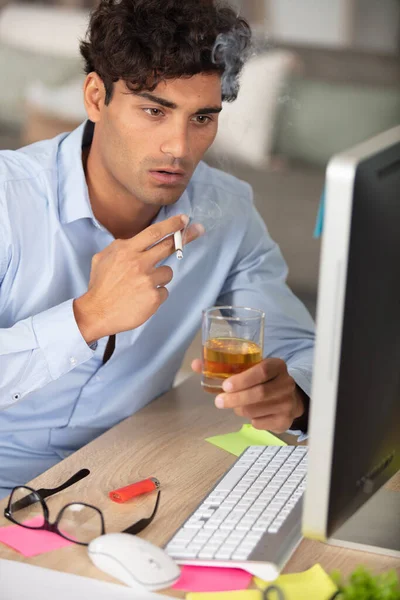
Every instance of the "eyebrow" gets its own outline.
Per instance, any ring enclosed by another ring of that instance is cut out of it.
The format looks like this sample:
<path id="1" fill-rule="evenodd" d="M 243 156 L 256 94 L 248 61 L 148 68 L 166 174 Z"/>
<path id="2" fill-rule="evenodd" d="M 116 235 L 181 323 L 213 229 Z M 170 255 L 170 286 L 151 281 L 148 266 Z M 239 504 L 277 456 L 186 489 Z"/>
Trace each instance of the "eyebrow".
<path id="1" fill-rule="evenodd" d="M 175 103 L 170 101 L 147 92 L 142 92 L 142 93 L 135 94 L 140 97 L 144 98 L 160 105 L 170 109 L 177 109 L 178 105 Z M 209 106 L 211 107 L 206 107 L 198 109 L 194 114 L 196 115 L 211 114 L 219 114 L 222 110 L 222 106 Z"/>

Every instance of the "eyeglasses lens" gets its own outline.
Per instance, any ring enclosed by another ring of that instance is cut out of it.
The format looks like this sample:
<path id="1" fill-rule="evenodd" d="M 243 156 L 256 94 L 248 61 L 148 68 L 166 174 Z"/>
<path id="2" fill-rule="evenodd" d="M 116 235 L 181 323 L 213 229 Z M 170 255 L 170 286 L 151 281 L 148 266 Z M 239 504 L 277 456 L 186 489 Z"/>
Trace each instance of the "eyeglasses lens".
<path id="1" fill-rule="evenodd" d="M 21 486 L 14 489 L 10 501 L 10 510 L 12 518 L 18 523 L 33 528 L 39 528 L 43 526 L 45 522 L 45 519 L 42 505 L 38 494 L 25 487 Z"/>
<path id="2" fill-rule="evenodd" d="M 58 529 L 64 536 L 72 541 L 88 544 L 94 539 L 103 533 L 101 516 L 99 512 L 93 507 L 78 503 L 74 503 L 65 507 L 60 515 L 58 522 Z"/>

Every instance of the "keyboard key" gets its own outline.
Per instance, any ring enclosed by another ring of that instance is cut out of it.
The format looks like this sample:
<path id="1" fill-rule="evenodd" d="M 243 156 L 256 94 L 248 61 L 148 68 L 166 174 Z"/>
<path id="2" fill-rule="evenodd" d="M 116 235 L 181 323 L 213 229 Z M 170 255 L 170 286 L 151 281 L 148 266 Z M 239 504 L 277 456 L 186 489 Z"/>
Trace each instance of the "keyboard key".
<path id="1" fill-rule="evenodd" d="M 192 539 L 194 542 L 201 541 L 205 543 L 213 535 L 213 531 L 202 529 L 202 530 L 195 532 L 195 536 Z"/>
<path id="2" fill-rule="evenodd" d="M 246 534 L 244 534 L 246 533 L 241 531 L 235 530 L 230 534 L 229 539 L 236 539 L 239 541 L 243 539 Z"/>
<path id="3" fill-rule="evenodd" d="M 175 541 L 190 541 L 196 535 L 196 531 L 188 529 L 181 529 L 172 539 Z"/>
<path id="4" fill-rule="evenodd" d="M 187 522 L 184 526 L 185 529 L 197 530 L 202 529 L 202 528 L 204 524 L 202 521 L 197 521 L 195 522 Z"/>
<path id="5" fill-rule="evenodd" d="M 213 558 L 215 553 L 216 553 L 216 550 L 204 550 L 204 549 L 200 551 L 198 555 L 198 558 L 203 559 L 209 559 Z"/>
<path id="6" fill-rule="evenodd" d="M 219 528 L 221 524 L 219 521 L 214 521 L 210 520 L 204 525 L 204 529 L 207 530 L 211 530 L 213 531 L 219 529 Z"/>
<path id="7" fill-rule="evenodd" d="M 230 533 L 226 531 L 217 530 L 217 531 L 212 532 L 212 537 L 210 538 L 210 542 L 217 543 L 219 543 L 219 545 L 222 545 L 222 543 L 225 543 Z"/>
<path id="8" fill-rule="evenodd" d="M 268 533 L 275 534 L 279 531 L 279 527 L 275 525 L 271 525 L 268 529 Z"/>
<path id="9" fill-rule="evenodd" d="M 216 554 L 215 555 L 215 559 L 220 560 L 226 560 L 230 559 L 231 556 L 233 552 L 234 551 L 227 548 L 223 548 L 219 550 L 218 550 Z"/>
<path id="10" fill-rule="evenodd" d="M 214 492 L 228 492 L 232 490 L 235 486 L 242 478 L 247 471 L 245 468 L 239 467 L 235 467 L 230 470 L 227 474 L 214 490 Z"/>
<path id="11" fill-rule="evenodd" d="M 182 550 L 167 550 L 169 555 L 173 558 L 185 559 L 192 559 L 197 557 L 197 551 L 189 550 L 190 549 L 186 549 Z"/>
<path id="12" fill-rule="evenodd" d="M 231 531 L 235 529 L 236 527 L 236 522 L 223 522 L 220 527 L 221 529 L 222 530 L 227 531 Z"/>
<path id="13" fill-rule="evenodd" d="M 237 551 L 232 555 L 232 559 L 237 560 L 246 560 L 248 557 L 250 553 L 248 550 L 244 549 L 241 549 Z"/>

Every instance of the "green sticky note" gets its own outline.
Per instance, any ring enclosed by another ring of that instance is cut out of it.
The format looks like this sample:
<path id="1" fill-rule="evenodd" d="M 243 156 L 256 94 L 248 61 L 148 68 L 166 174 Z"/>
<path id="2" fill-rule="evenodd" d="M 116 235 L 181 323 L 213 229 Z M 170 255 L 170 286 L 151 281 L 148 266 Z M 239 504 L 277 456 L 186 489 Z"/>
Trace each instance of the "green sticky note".
<path id="1" fill-rule="evenodd" d="M 254 579 L 256 586 L 263 590 L 273 585 L 281 589 L 284 594 L 285 600 L 319 600 L 329 600 L 337 591 L 337 587 L 321 566 L 317 564 L 308 570 L 303 572 L 297 573 L 280 575 L 274 582 L 266 582 L 256 577 Z M 277 595 L 271 592 L 271 600 Z"/>
<path id="2" fill-rule="evenodd" d="M 207 441 L 237 456 L 238 456 L 247 448 L 254 445 L 271 446 L 286 446 L 287 444 L 269 432 L 255 429 L 251 424 L 245 424 L 239 431 L 222 435 L 206 438 Z"/>

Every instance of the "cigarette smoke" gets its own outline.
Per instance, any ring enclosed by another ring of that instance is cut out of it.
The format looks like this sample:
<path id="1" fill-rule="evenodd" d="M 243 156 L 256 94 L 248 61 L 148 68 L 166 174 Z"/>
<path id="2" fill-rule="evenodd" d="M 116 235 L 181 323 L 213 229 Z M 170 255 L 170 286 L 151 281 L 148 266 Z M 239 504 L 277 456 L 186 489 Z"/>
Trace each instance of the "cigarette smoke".
<path id="1" fill-rule="evenodd" d="M 204 194 L 199 200 L 198 203 L 185 213 L 190 217 L 190 224 L 201 224 L 205 229 L 206 235 L 211 233 L 215 229 L 219 228 L 229 220 L 230 216 L 227 206 L 223 208 L 216 201 L 212 200 L 209 196 Z M 182 234 L 183 243 L 186 243 L 187 228 L 186 227 Z"/>
<path id="2" fill-rule="evenodd" d="M 222 223 L 223 219 L 223 212 L 221 206 L 219 205 L 213 200 L 204 197 L 193 209 L 191 217 L 193 222 L 202 224 L 207 232 L 211 231 Z"/>
<path id="3" fill-rule="evenodd" d="M 239 77 L 242 69 L 245 63 L 252 54 L 251 31 L 249 27 L 245 21 L 240 21 L 238 26 L 232 30 L 226 33 L 222 33 L 217 36 L 212 53 L 212 62 L 223 69 L 222 80 L 222 95 L 224 101 L 231 102 L 236 99 L 240 88 Z"/>

